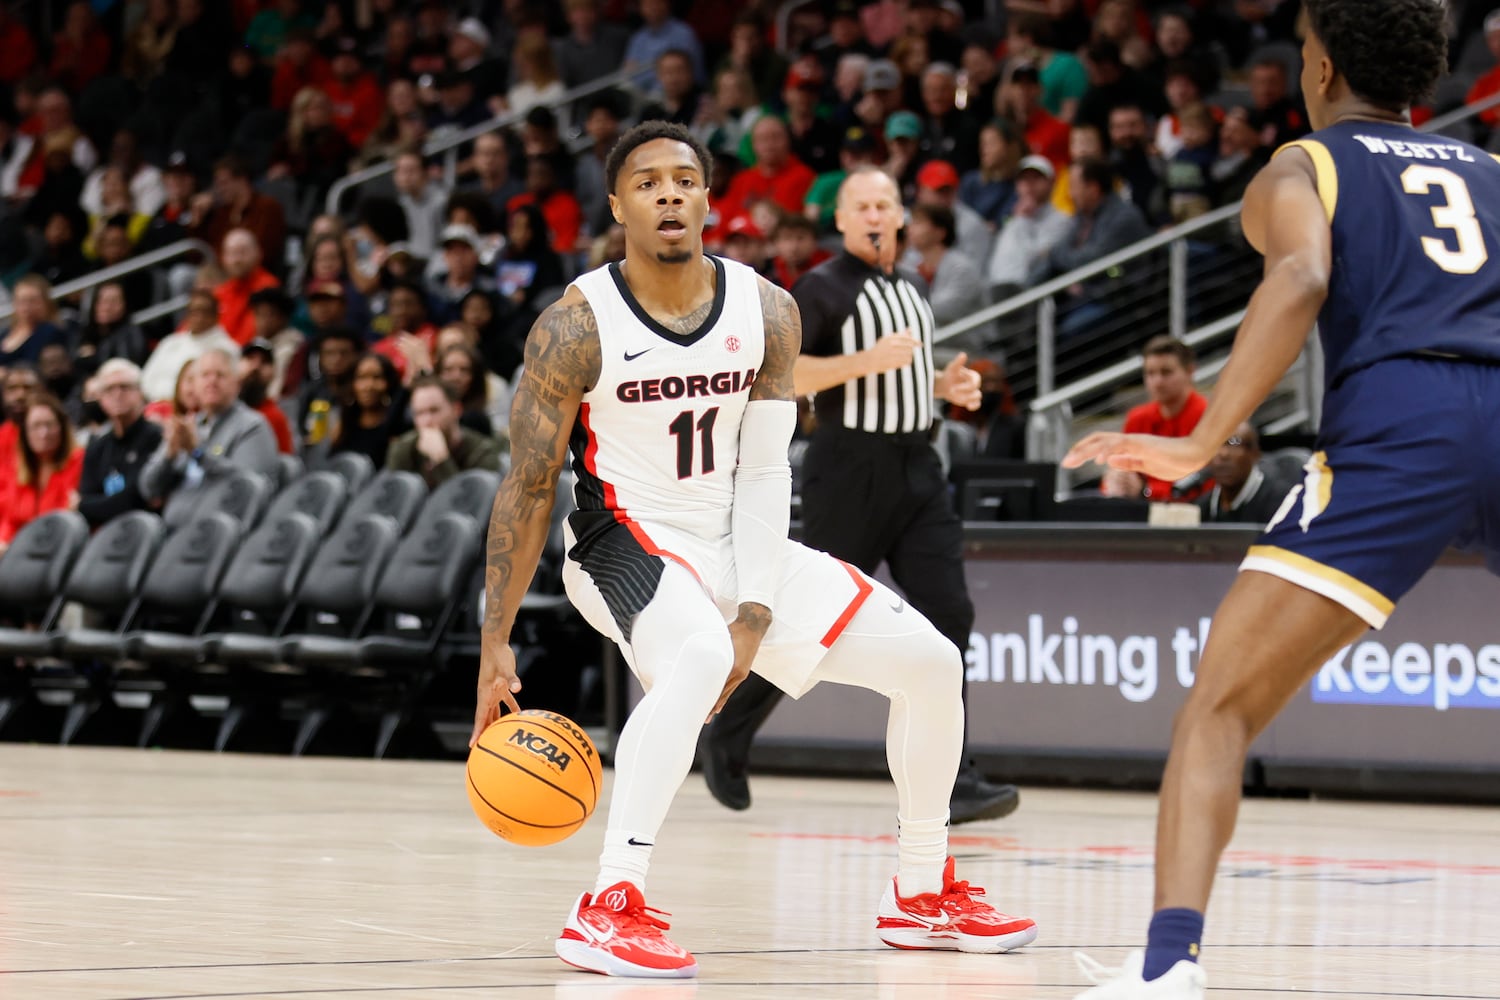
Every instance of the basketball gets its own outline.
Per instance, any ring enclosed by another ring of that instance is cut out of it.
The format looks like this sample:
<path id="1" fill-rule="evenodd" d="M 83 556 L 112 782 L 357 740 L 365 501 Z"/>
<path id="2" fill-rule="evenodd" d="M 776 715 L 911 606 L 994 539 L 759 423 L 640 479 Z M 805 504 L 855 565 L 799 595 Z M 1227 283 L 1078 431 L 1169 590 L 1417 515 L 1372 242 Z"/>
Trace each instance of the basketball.
<path id="1" fill-rule="evenodd" d="M 601 782 L 601 764 L 594 744 L 579 726 L 560 714 L 534 709 L 504 716 L 487 728 L 471 750 L 466 767 L 466 783 L 471 807 L 488 829 L 509 842 L 526 846 L 543 846 L 563 840 L 581 828 L 596 808 Z"/>

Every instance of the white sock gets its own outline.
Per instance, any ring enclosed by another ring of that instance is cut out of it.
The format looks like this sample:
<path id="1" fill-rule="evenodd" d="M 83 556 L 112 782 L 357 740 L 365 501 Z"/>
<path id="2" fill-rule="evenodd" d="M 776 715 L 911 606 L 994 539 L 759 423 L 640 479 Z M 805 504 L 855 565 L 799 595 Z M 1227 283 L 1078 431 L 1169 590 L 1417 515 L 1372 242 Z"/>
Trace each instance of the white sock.
<path id="1" fill-rule="evenodd" d="M 655 837 L 634 832 L 608 829 L 605 834 L 604 846 L 600 858 L 600 871 L 592 894 L 596 899 L 607 889 L 623 881 L 631 883 L 643 892 Z"/>
<path id="2" fill-rule="evenodd" d="M 941 892 L 943 872 L 948 854 L 948 816 L 946 812 L 938 819 L 916 820 L 899 819 L 897 891 L 905 899 L 916 895 Z"/>

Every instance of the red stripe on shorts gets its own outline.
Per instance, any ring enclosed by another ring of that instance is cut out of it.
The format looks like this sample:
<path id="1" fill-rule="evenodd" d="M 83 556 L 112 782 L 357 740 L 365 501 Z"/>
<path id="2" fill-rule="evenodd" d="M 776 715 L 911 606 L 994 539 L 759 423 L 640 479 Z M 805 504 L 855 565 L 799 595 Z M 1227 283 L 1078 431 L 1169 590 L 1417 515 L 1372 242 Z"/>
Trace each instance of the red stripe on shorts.
<path id="1" fill-rule="evenodd" d="M 857 612 L 873 591 L 873 585 L 856 569 L 842 560 L 837 560 L 851 576 L 857 588 L 857 593 L 821 640 L 821 645 L 829 649 L 839 637 Z"/>

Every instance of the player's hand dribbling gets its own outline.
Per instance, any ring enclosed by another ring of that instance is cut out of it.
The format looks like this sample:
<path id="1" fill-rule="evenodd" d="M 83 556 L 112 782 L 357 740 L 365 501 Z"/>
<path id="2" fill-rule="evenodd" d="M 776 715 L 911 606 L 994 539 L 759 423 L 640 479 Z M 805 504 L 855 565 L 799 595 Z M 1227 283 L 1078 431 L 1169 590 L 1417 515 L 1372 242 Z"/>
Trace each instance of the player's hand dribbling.
<path id="1" fill-rule="evenodd" d="M 723 708 L 731 694 L 749 674 L 756 654 L 771 621 L 769 609 L 757 604 L 743 604 L 738 618 L 729 624 L 728 628 L 734 652 L 733 665 L 720 696 L 705 722 L 709 723 Z M 756 610 L 747 613 L 747 608 Z"/>
<path id="2" fill-rule="evenodd" d="M 521 690 L 522 685 L 518 677 L 514 651 L 507 642 L 486 637 L 482 643 L 477 692 L 477 701 L 474 726 L 469 743 L 472 748 L 486 728 L 499 718 L 499 707 L 502 702 L 514 713 L 521 711 L 514 695 Z"/>
<path id="3" fill-rule="evenodd" d="M 1144 474 L 1161 480 L 1176 481 L 1203 469 L 1212 457 L 1212 451 L 1206 454 L 1193 437 L 1169 438 L 1152 435 L 1099 432 L 1087 436 L 1072 447 L 1062 461 L 1064 468 L 1076 468 L 1090 461 L 1116 469 Z"/>
<path id="4" fill-rule="evenodd" d="M 870 374 L 878 374 L 905 367 L 911 364 L 915 352 L 920 346 L 921 342 L 909 329 L 879 337 L 874 346 L 866 350 L 871 366 Z"/>

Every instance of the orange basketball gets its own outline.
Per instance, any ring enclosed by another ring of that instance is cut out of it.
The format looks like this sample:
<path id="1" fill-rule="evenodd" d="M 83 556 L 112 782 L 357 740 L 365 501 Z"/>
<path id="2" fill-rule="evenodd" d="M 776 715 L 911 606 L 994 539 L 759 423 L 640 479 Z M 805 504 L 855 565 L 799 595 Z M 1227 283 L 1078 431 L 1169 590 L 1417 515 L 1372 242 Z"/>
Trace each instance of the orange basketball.
<path id="1" fill-rule="evenodd" d="M 468 798 L 477 816 L 492 831 L 515 845 L 540 846 L 559 842 L 580 829 L 597 806 L 601 781 L 601 766 L 596 748 L 583 729 L 562 715 L 542 710 L 528 710 L 504 716 L 487 728 L 471 750 L 466 767 Z"/>

